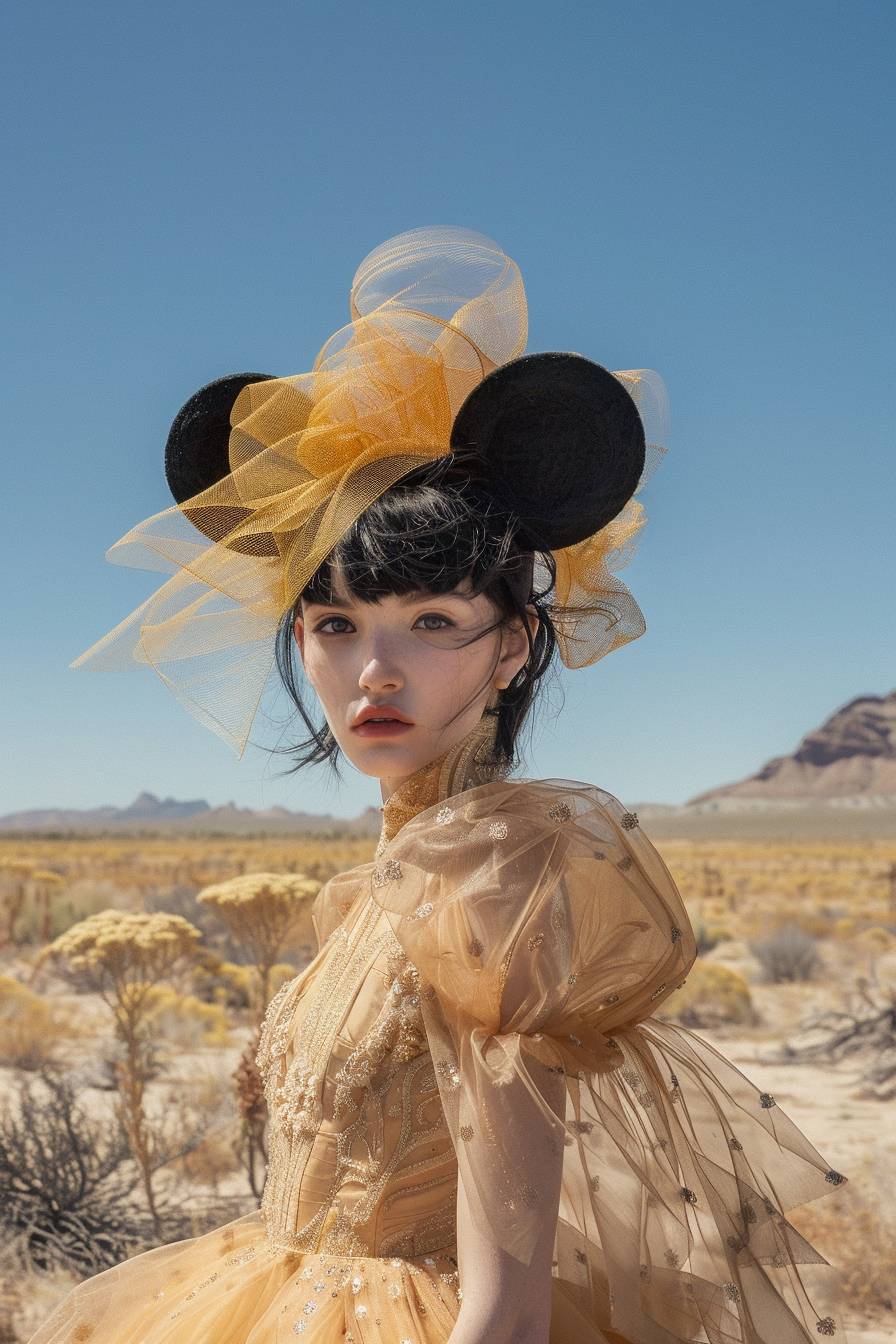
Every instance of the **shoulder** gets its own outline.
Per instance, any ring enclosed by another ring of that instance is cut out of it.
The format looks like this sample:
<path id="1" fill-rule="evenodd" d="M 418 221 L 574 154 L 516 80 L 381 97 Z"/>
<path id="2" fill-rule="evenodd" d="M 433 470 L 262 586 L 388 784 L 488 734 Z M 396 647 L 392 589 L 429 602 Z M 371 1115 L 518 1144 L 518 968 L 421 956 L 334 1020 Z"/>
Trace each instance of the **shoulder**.
<path id="1" fill-rule="evenodd" d="M 637 815 L 607 790 L 587 782 L 558 778 L 537 779 L 505 779 L 473 787 L 429 807 L 406 823 L 387 847 L 378 865 L 384 868 L 391 861 L 441 870 L 450 857 L 455 864 L 463 858 L 476 866 L 493 861 L 500 852 L 525 850 L 533 859 L 538 845 L 557 854 L 587 851 L 595 845 L 618 845 L 625 834 L 639 826 Z"/>
<path id="2" fill-rule="evenodd" d="M 507 779 L 469 788 L 415 815 L 393 838 L 373 866 L 369 886 L 377 904 L 414 928 L 441 926 L 466 935 L 470 927 L 484 924 L 512 935 L 563 885 L 595 887 L 595 879 L 606 885 L 604 870 L 615 866 L 622 875 L 635 867 L 631 837 L 637 831 L 637 819 L 614 795 L 593 785 L 566 779 Z"/>

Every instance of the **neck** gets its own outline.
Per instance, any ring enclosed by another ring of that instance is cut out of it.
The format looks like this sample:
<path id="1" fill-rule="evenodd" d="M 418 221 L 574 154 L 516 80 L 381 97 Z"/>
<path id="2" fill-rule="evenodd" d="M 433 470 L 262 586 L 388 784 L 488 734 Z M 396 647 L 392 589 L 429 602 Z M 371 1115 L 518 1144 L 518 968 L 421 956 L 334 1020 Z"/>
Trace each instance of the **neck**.
<path id="1" fill-rule="evenodd" d="M 392 787 L 393 781 L 382 780 L 384 803 L 382 808 L 383 822 L 378 854 L 405 823 L 422 810 L 465 789 L 506 774 L 506 769 L 494 764 L 494 748 L 497 725 L 497 717 L 484 716 L 473 729 L 443 754 Z"/>

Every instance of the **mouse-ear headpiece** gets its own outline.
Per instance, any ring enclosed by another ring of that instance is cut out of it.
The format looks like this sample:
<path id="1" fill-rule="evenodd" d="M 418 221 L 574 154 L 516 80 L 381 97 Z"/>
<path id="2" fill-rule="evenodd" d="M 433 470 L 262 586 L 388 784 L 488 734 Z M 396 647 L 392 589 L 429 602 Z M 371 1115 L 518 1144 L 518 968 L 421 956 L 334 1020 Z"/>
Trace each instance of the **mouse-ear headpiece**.
<path id="1" fill-rule="evenodd" d="M 122 623 L 78 657 L 71 666 L 113 667 L 148 662 L 193 714 L 242 753 L 275 660 L 275 635 L 283 616 L 354 521 L 387 489 L 429 460 L 454 455 L 516 520 L 520 549 L 555 557 L 556 579 L 549 608 L 565 665 L 583 667 L 644 632 L 644 618 L 628 589 L 610 572 L 629 560 L 644 511 L 634 497 L 664 453 L 666 416 L 663 382 L 650 370 L 611 372 L 577 353 L 523 353 L 527 336 L 526 298 L 519 268 L 493 241 L 470 230 L 449 227 L 413 229 L 375 248 L 356 270 L 350 297 L 351 322 L 328 339 L 308 373 L 285 376 L 247 372 L 219 378 L 191 396 L 173 421 L 165 451 L 165 472 L 176 504 L 136 526 L 106 552 L 110 561 L 172 571 L 172 577 Z"/>

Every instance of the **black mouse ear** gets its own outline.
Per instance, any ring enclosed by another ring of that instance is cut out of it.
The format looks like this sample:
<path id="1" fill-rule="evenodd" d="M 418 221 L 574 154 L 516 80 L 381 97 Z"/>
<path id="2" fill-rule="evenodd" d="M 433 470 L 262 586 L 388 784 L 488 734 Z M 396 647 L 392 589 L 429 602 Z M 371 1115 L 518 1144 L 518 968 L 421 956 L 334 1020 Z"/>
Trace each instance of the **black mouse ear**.
<path id="1" fill-rule="evenodd" d="M 606 368 L 575 353 L 545 352 L 525 355 L 498 367 L 483 379 L 464 400 L 453 422 L 451 448 L 478 457 L 492 493 L 521 520 L 520 540 L 534 549 L 561 549 L 590 537 L 615 518 L 636 490 L 645 465 L 645 430 L 633 397 L 619 379 Z"/>
<path id="2" fill-rule="evenodd" d="M 260 373 L 238 373 L 219 378 L 196 391 L 180 409 L 171 426 L 165 448 L 165 475 L 174 500 L 179 504 L 199 494 L 230 473 L 229 447 L 231 410 L 240 392 L 249 384 L 269 380 L 277 376 Z M 184 510 L 185 515 L 205 535 L 217 542 L 250 511 L 235 506 L 230 508 Z M 280 554 L 272 534 L 260 534 L 254 538 L 238 539 L 231 544 L 233 550 L 263 556 Z"/>
<path id="3" fill-rule="evenodd" d="M 268 380 L 277 376 L 259 373 L 239 373 L 225 376 L 205 385 L 192 395 L 178 412 L 172 424 L 165 447 L 165 475 L 175 502 L 180 503 L 208 488 L 230 472 L 228 449 L 231 426 L 230 414 L 237 397 L 244 387 L 251 383 Z"/>

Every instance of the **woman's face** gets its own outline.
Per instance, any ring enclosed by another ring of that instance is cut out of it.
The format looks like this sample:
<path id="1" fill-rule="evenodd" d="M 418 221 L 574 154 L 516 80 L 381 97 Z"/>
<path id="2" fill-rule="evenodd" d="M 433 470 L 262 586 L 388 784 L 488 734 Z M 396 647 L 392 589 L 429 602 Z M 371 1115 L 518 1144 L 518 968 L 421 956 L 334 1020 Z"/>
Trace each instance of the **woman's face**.
<path id="1" fill-rule="evenodd" d="M 332 604 L 305 602 L 293 628 L 306 675 L 319 698 L 330 729 L 347 758 L 362 772 L 381 779 L 384 799 L 414 772 L 447 751 L 477 724 L 497 689 L 507 685 L 528 658 L 528 643 L 522 626 L 510 631 L 492 630 L 479 639 L 472 638 L 497 620 L 496 610 L 487 596 L 470 596 L 468 581 L 451 594 L 437 595 L 422 591 L 404 597 L 389 595 L 372 604 L 354 600 L 336 580 Z M 394 711 L 407 721 L 405 725 L 358 724 L 359 716 L 370 709 L 387 716 Z M 534 635 L 538 618 L 531 607 L 530 626 Z"/>

